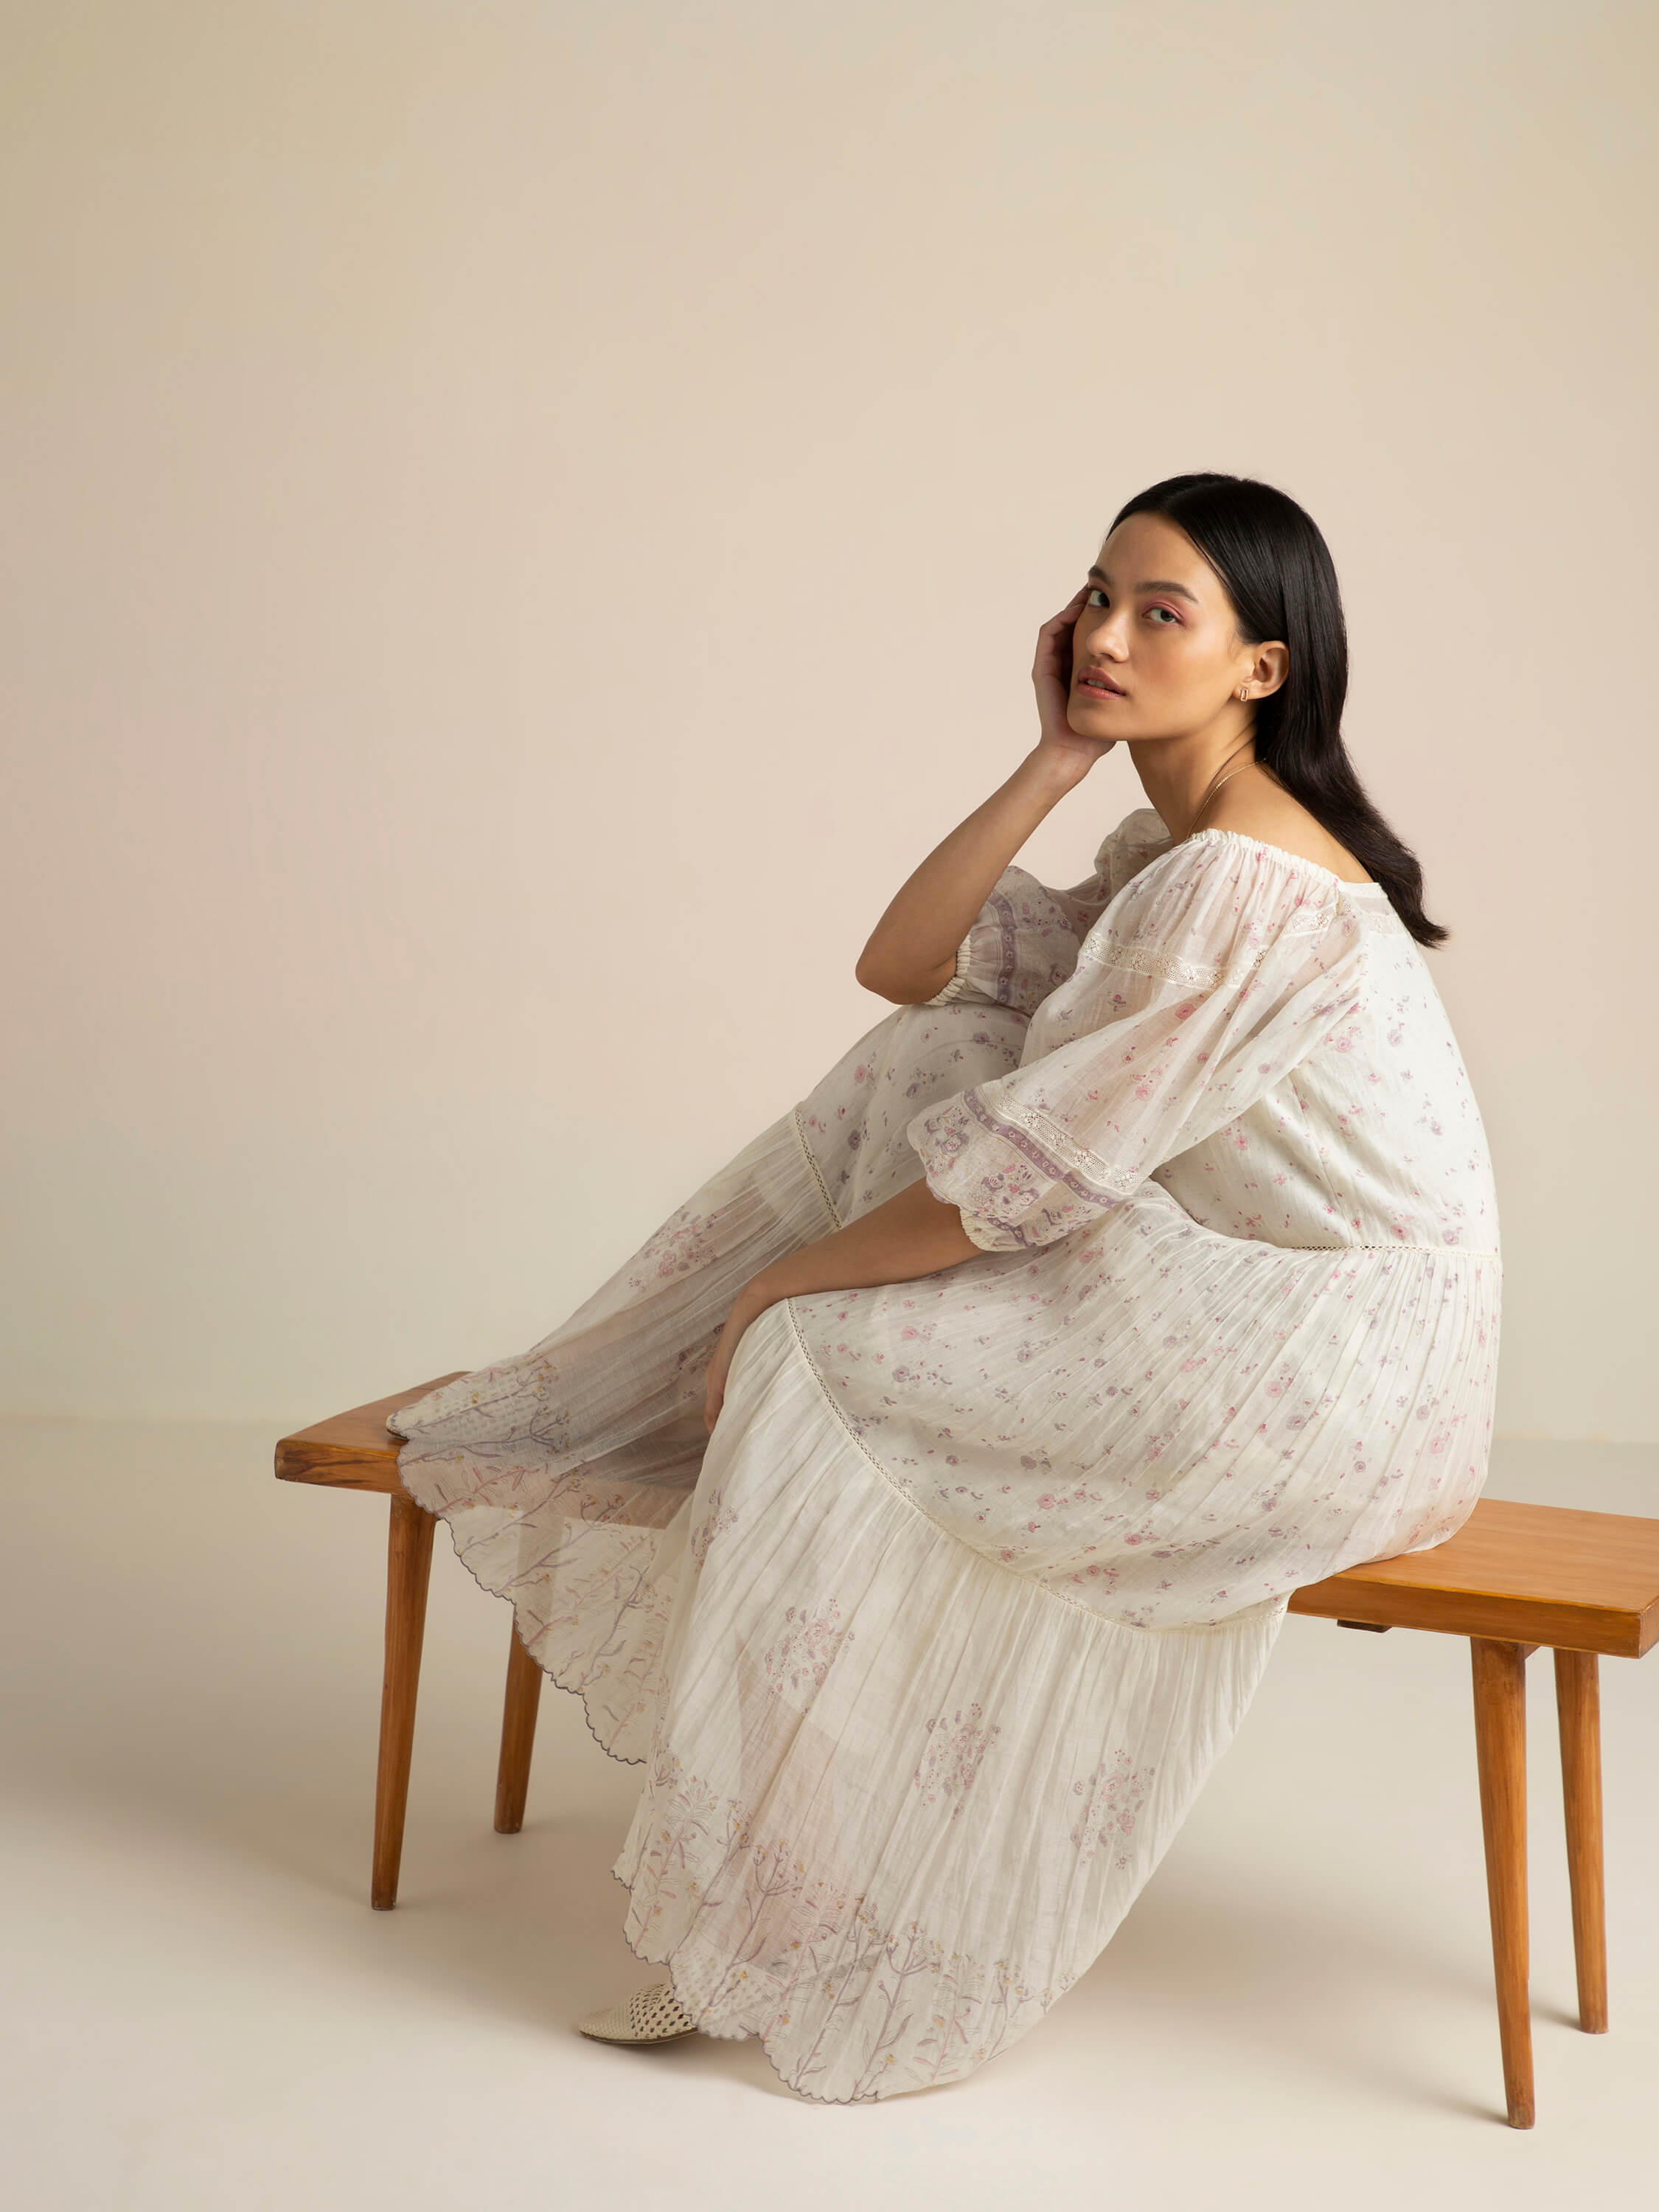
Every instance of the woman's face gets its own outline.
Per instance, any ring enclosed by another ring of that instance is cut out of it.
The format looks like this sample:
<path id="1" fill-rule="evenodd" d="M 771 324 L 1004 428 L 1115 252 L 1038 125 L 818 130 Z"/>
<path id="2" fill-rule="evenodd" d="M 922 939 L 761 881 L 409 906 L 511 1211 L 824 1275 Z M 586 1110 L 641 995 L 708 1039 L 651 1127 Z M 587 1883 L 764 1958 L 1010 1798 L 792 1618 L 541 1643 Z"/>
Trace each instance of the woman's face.
<path id="1" fill-rule="evenodd" d="M 1074 626 L 1068 720 L 1079 735 L 1123 740 L 1175 738 L 1206 731 L 1226 715 L 1230 698 L 1237 714 L 1239 686 L 1248 683 L 1252 702 L 1279 687 L 1289 662 L 1283 643 L 1247 645 L 1238 635 L 1234 611 L 1216 573 L 1179 526 L 1154 514 L 1130 515 L 1109 535 L 1088 577 L 1092 587 Z"/>

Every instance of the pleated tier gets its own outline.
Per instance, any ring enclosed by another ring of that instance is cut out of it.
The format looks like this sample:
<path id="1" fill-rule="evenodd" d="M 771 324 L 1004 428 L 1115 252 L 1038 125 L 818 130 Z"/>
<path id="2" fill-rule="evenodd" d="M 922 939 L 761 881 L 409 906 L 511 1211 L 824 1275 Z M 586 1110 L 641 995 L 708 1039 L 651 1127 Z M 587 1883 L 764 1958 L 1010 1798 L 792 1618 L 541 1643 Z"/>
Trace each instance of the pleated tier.
<path id="1" fill-rule="evenodd" d="M 747 1334 L 732 1372 L 744 1417 L 718 1427 L 696 1492 L 662 1540 L 672 1615 L 662 1656 L 663 1700 L 638 1806 L 614 1870 L 630 1892 L 625 1933 L 640 1957 L 668 1966 L 677 1995 L 708 2033 L 759 2037 L 781 2078 L 802 2094 L 836 2103 L 866 2100 L 959 2078 L 1028 2032 L 1096 1959 L 1161 1856 L 1249 1705 L 1284 1615 L 1272 1602 L 1212 1629 L 1146 1632 L 1091 1614 L 971 1550 L 928 1520 L 844 1433 L 786 1305 L 769 1310 Z"/>
<path id="2" fill-rule="evenodd" d="M 921 1280 L 794 1301 L 805 1347 L 848 1433 L 934 1522 L 989 1558 L 1111 1618 L 1141 1627 L 1211 1622 L 1359 1563 L 1441 1543 L 1467 1519 L 1488 1473 L 1498 1345 L 1502 1266 L 1496 1255 L 1406 1245 L 1288 1249 L 1205 1229 L 1156 1182 L 1148 1182 L 1089 1230 L 1035 1253 L 1004 1252 Z"/>
<path id="3" fill-rule="evenodd" d="M 640 1802 L 614 1869 L 629 1892 L 625 1932 L 708 2033 L 759 2037 L 781 2080 L 812 2099 L 862 2101 L 960 2077 L 1026 2033 L 1097 1956 L 1166 1848 L 1255 1693 L 1293 1588 L 1347 1565 L 1440 1540 L 1467 1516 L 1485 1474 L 1497 1333 L 1497 1258 L 1422 1249 L 1287 1250 L 1206 1231 L 1153 1182 L 1080 1236 L 1035 1253 L 994 1253 L 921 1281 L 799 1299 L 769 1309 L 743 1339 L 714 1439 L 702 1427 L 705 1363 L 732 1297 L 759 1268 L 834 1224 L 823 1175 L 793 1115 L 749 1146 L 562 1327 L 529 1352 L 469 1375 L 392 1416 L 404 1488 L 450 1526 L 457 1553 L 483 1587 L 509 1600 L 526 1648 L 583 1706 L 599 1744 L 644 1768 Z"/>
<path id="4" fill-rule="evenodd" d="M 594 1738 L 619 1760 L 644 1759 L 656 1716 L 662 1642 L 671 1606 L 660 1537 L 695 1486 L 708 1442 L 702 1417 L 708 1361 L 737 1292 L 762 1268 L 835 1226 L 793 1115 L 765 1129 L 655 1232 L 636 1255 L 559 1328 L 526 1352 L 490 1364 L 393 1413 L 386 1426 L 408 1439 L 399 1452 L 399 1479 L 414 1502 L 447 1522 L 458 1556 L 485 1589 L 512 1601 L 519 1637 L 557 1684 L 580 1694 Z"/>

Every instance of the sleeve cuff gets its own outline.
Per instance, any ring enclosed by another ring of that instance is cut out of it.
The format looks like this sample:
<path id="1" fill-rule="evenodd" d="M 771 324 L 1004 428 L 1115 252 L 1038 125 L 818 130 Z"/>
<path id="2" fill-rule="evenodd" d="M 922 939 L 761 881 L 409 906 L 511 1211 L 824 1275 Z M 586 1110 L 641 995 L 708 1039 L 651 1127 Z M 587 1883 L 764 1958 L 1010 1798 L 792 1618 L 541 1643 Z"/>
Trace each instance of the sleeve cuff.
<path id="1" fill-rule="evenodd" d="M 964 995 L 971 958 L 972 931 L 958 946 L 952 977 L 942 989 L 924 1003 L 932 1006 L 939 1006 L 952 1002 Z"/>
<path id="2" fill-rule="evenodd" d="M 975 1246 L 985 1251 L 1001 1251 L 1022 1249 L 1023 1241 L 1018 1234 L 986 1218 L 971 1213 L 959 1206 L 958 1211 L 963 1231 Z"/>

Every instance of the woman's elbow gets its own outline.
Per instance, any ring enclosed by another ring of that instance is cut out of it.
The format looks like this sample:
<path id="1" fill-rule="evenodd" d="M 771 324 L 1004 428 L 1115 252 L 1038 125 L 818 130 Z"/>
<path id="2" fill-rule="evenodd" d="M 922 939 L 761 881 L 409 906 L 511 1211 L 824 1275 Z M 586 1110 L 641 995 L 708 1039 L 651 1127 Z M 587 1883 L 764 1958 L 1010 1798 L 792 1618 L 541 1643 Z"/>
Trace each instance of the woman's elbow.
<path id="1" fill-rule="evenodd" d="M 854 977 L 860 987 L 896 1006 L 923 1004 L 943 987 L 930 981 L 897 974 L 879 958 L 872 958 L 867 951 L 855 963 Z"/>
<path id="2" fill-rule="evenodd" d="M 854 977 L 861 988 L 896 1003 L 902 1003 L 894 988 L 895 980 L 890 964 L 866 947 L 855 963 Z"/>

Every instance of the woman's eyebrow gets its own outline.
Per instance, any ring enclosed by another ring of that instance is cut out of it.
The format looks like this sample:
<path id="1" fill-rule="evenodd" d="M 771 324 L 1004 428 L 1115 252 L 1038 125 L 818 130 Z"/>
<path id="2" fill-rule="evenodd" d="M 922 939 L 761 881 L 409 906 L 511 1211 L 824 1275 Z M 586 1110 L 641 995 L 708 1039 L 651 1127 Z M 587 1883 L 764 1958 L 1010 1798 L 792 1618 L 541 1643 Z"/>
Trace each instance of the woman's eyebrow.
<path id="1" fill-rule="evenodd" d="M 1181 597 L 1195 605 L 1199 604 L 1195 595 L 1186 587 L 1175 581 L 1168 580 L 1149 580 L 1138 584 L 1134 588 L 1139 592 L 1162 591 Z M 1086 573 L 1090 577 L 1098 579 L 1102 584 L 1109 586 L 1109 580 L 1098 567 L 1091 565 Z"/>

